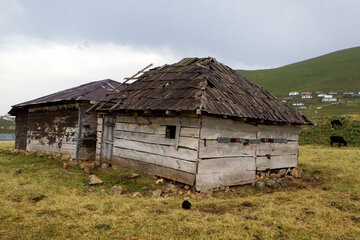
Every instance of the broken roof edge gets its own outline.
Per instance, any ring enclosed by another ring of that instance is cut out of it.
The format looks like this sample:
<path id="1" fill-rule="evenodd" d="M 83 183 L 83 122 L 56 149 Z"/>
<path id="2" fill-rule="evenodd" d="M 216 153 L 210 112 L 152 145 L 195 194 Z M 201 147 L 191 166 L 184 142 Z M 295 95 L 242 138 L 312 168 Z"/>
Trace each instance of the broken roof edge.
<path id="1" fill-rule="evenodd" d="M 99 89 L 99 88 L 103 88 L 106 83 L 110 86 L 115 85 L 121 85 L 122 83 L 116 81 L 111 79 L 104 79 L 90 82 L 74 87 L 63 90 L 34 99 L 17 104 L 11 106 L 12 108 L 17 107 L 22 107 L 35 105 L 44 104 L 51 102 L 51 103 L 55 103 L 63 101 L 72 101 L 70 100 L 80 101 L 84 100 L 85 101 L 97 100 L 98 97 L 94 96 L 89 96 L 88 99 L 81 99 L 85 96 Z M 51 99 L 55 97 L 58 98 Z M 77 91 L 77 93 L 73 93 Z"/>

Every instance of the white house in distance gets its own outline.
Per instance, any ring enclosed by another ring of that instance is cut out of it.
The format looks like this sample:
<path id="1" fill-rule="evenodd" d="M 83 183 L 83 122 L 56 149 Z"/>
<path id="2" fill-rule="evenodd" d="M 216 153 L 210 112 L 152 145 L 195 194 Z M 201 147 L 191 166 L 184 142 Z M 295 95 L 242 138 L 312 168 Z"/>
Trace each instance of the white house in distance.
<path id="1" fill-rule="evenodd" d="M 333 95 L 328 95 L 324 94 L 323 98 L 328 99 L 334 98 L 333 97 Z"/>
<path id="2" fill-rule="evenodd" d="M 293 103 L 292 106 L 304 106 L 304 103 Z"/>
<path id="3" fill-rule="evenodd" d="M 289 96 L 298 96 L 299 94 L 299 92 L 291 92 L 290 91 Z"/>
<path id="4" fill-rule="evenodd" d="M 335 102 L 338 100 L 335 98 L 323 98 L 322 101 L 325 102 Z"/>
<path id="5" fill-rule="evenodd" d="M 332 91 L 328 93 L 330 94 L 328 95 L 334 95 L 338 94 L 338 92 Z"/>

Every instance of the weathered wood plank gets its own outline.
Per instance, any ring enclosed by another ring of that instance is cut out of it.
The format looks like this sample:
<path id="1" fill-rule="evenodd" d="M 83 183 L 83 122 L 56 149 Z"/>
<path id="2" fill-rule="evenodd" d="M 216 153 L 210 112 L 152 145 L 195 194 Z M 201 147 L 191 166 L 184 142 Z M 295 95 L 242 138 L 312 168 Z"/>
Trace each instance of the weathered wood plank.
<path id="1" fill-rule="evenodd" d="M 190 185 L 193 185 L 195 180 L 195 174 L 193 174 L 176 170 L 169 168 L 143 162 L 130 159 L 115 157 L 114 155 L 112 162 L 112 167 L 115 169 L 125 169 L 142 172 L 163 177 L 170 179 Z"/>
<path id="2" fill-rule="evenodd" d="M 130 140 L 143 142 L 157 144 L 167 145 L 171 146 L 175 146 L 175 139 L 173 139 L 165 138 L 165 135 L 156 135 L 140 133 L 133 132 L 115 131 L 115 138 L 118 138 Z M 179 146 L 197 150 L 198 144 L 198 139 L 189 137 L 180 137 L 179 142 Z"/>
<path id="3" fill-rule="evenodd" d="M 298 142 L 296 141 L 297 142 L 279 143 L 263 143 L 257 144 L 256 154 L 259 156 L 260 155 L 268 155 L 266 154 L 273 155 L 288 155 L 295 154 L 295 156 L 298 152 Z"/>
<path id="4" fill-rule="evenodd" d="M 258 171 L 262 171 L 268 169 L 274 169 L 283 168 L 296 167 L 298 159 L 297 155 L 285 155 L 281 156 L 271 156 L 269 160 L 267 157 L 256 157 L 256 167 Z"/>
<path id="5" fill-rule="evenodd" d="M 166 127 L 155 124 L 147 125 L 143 125 L 127 123 L 116 123 L 115 129 L 119 131 L 123 131 L 136 132 L 152 134 L 163 135 L 165 135 Z"/>
<path id="6" fill-rule="evenodd" d="M 205 145 L 205 141 L 200 139 L 199 158 L 211 158 L 232 157 L 251 156 L 255 156 L 256 144 L 244 145 L 240 143 L 217 143 L 219 142 L 213 140 L 211 141 L 206 141 L 206 147 Z"/>
<path id="7" fill-rule="evenodd" d="M 173 147 L 158 145 L 133 141 L 124 139 L 120 139 L 116 138 L 114 142 L 114 146 L 127 149 L 150 153 L 155 153 L 159 155 L 178 158 L 190 161 L 197 161 L 197 152 L 193 150 L 181 148 L 181 147 L 177 150 Z"/>
<path id="8" fill-rule="evenodd" d="M 255 161 L 255 157 L 232 157 L 228 158 L 219 158 L 213 159 L 199 160 L 198 173 L 201 174 L 205 173 L 232 172 L 236 173 L 240 171 L 254 171 L 256 170 Z"/>
<path id="9" fill-rule="evenodd" d="M 203 160 L 199 160 L 198 173 L 196 176 L 196 190 L 204 190 L 221 186 L 225 186 L 238 185 L 250 182 L 255 180 L 256 169 L 255 164 L 255 157 L 245 157 L 241 158 L 235 158 Z"/>
<path id="10" fill-rule="evenodd" d="M 201 133 L 201 138 L 212 139 L 217 139 L 218 137 L 235 138 L 239 138 L 256 139 L 257 130 L 256 126 L 255 126 L 238 121 L 236 121 L 229 119 L 223 119 L 214 117 L 204 116 L 203 115 Z"/>
<path id="11" fill-rule="evenodd" d="M 258 133 L 258 138 L 270 138 L 274 139 L 275 138 L 283 138 L 289 140 L 296 140 L 296 142 L 299 138 L 300 127 L 298 126 L 289 126 L 283 125 L 285 126 L 273 125 L 264 125 L 260 124 L 262 125 L 258 125 L 259 132 Z"/>
<path id="12" fill-rule="evenodd" d="M 185 117 L 164 117 L 144 116 L 124 116 L 118 115 L 116 119 L 117 122 L 124 123 L 130 123 L 135 124 L 148 125 L 152 124 L 164 126 L 165 125 L 171 125 L 176 126 L 177 121 L 179 120 L 181 121 L 181 125 L 185 127 L 195 128 L 199 128 L 200 127 L 199 118 Z"/>
<path id="13" fill-rule="evenodd" d="M 113 151 L 113 156 L 121 157 L 135 160 L 153 164 L 160 166 L 166 167 L 191 173 L 196 173 L 196 163 L 192 162 L 164 156 L 152 154 L 150 153 L 140 152 L 132 150 L 120 148 L 115 147 Z"/>
<path id="14" fill-rule="evenodd" d="M 103 120 L 102 117 L 98 117 L 97 120 L 97 125 L 102 125 L 103 124 Z"/>
<path id="15" fill-rule="evenodd" d="M 192 128 L 182 127 L 180 131 L 180 136 L 189 137 L 193 137 L 198 138 L 199 136 L 200 129 L 196 128 Z"/>

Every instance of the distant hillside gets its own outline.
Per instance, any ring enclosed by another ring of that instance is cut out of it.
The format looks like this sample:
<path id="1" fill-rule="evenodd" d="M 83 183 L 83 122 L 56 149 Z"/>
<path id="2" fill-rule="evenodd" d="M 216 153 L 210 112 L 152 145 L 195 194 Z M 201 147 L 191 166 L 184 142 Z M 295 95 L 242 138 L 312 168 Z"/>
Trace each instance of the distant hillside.
<path id="1" fill-rule="evenodd" d="M 14 128 L 15 126 L 15 122 L 13 121 L 6 120 L 1 117 L 0 118 L 0 133 L 12 133 L 16 130 Z"/>
<path id="2" fill-rule="evenodd" d="M 273 69 L 261 70 L 236 70 L 239 74 L 254 82 L 279 97 L 286 96 L 291 91 L 315 91 L 319 90 L 324 91 L 360 91 L 360 47 L 356 47 L 335 52 L 325 55 L 300 62 Z"/>

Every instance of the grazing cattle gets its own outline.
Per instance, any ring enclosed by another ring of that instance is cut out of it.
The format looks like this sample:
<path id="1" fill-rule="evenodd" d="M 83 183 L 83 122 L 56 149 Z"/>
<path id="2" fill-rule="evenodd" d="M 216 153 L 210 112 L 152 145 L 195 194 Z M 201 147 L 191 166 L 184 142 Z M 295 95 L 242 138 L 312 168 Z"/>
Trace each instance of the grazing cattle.
<path id="1" fill-rule="evenodd" d="M 338 147 L 340 147 L 341 143 L 343 143 L 345 147 L 346 145 L 347 147 L 347 142 L 345 141 L 343 137 L 339 136 L 332 136 L 330 137 L 331 145 L 332 147 L 333 145 L 333 143 L 338 143 Z"/>
<path id="2" fill-rule="evenodd" d="M 191 204 L 188 200 L 184 200 L 186 201 L 183 201 L 182 206 L 182 208 L 187 210 L 191 208 Z"/>
<path id="3" fill-rule="evenodd" d="M 332 129 L 336 126 L 342 127 L 342 123 L 338 120 L 335 120 L 331 121 L 331 127 Z"/>

